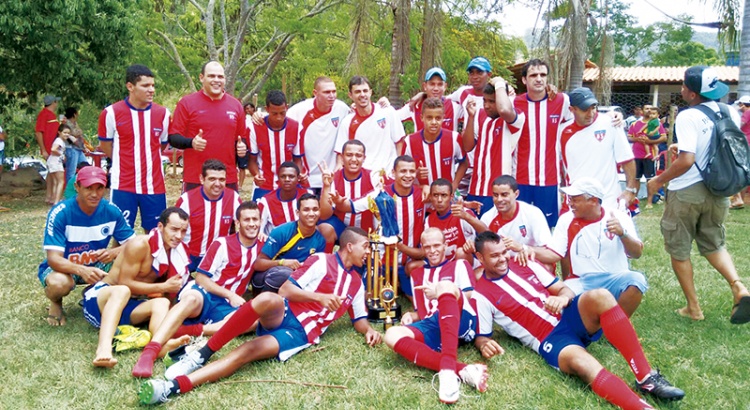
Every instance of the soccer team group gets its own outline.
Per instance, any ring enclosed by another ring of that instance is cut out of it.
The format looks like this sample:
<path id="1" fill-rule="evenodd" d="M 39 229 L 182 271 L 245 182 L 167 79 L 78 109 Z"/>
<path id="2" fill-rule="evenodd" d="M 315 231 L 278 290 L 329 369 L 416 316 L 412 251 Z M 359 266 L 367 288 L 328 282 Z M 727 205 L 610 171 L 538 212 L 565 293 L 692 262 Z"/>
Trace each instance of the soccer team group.
<path id="1" fill-rule="evenodd" d="M 628 258 L 638 258 L 644 246 L 626 209 L 636 198 L 636 165 L 619 117 L 597 114 L 597 100 L 587 87 L 559 94 L 547 85 L 548 64 L 540 60 L 528 61 L 521 75 L 528 92 L 518 96 L 501 77 L 493 77 L 490 61 L 478 56 L 467 65 L 468 83 L 448 96 L 446 72 L 436 66 L 425 73 L 422 91 L 397 111 L 384 100 L 373 102 L 369 80 L 355 75 L 347 85 L 351 106 L 337 99 L 337 86 L 328 76 L 316 79 L 312 97 L 287 108 L 286 96 L 278 90 L 267 93 L 265 114 L 246 115 L 248 107 L 224 91 L 224 69 L 217 61 L 204 64 L 200 76 L 202 89 L 179 100 L 174 113 L 154 103 L 154 74 L 143 65 L 126 68 L 127 98 L 104 109 L 99 120 L 100 147 L 112 159 L 111 176 L 95 166 L 81 168 L 76 178 L 77 197 L 55 204 L 48 216 L 43 240 L 47 258 L 39 267 L 39 279 L 49 300 L 49 324 L 66 324 L 61 301 L 79 284 L 89 284 L 83 292 L 83 317 L 100 330 L 93 366 L 110 368 L 118 364 L 111 351 L 118 325 L 146 325 L 152 336 L 132 371 L 133 377 L 150 378 L 157 358 L 170 362 L 164 378 L 145 380 L 137 394 L 143 403 L 155 404 L 232 374 L 246 363 L 273 357 L 283 361 L 317 342 L 332 322 L 348 313 L 355 329 L 372 346 L 383 343 L 410 362 L 438 373 L 440 402 L 456 403 L 461 383 L 485 392 L 488 376 L 486 365 L 457 362 L 458 344 L 473 343 L 486 360 L 505 352 L 492 336 L 494 324 L 542 356 L 554 368 L 582 379 L 598 395 L 622 409 L 652 409 L 626 382 L 603 367 L 585 348 L 604 334 L 628 363 L 636 379 L 636 392 L 674 401 L 685 395 L 649 365 L 630 320 L 648 286 L 644 274 L 629 270 Z M 381 225 L 370 204 L 383 191 L 394 199 L 400 286 L 415 308 L 382 335 L 367 320 L 368 289 L 361 278 L 372 249 L 369 235 Z M 160 151 L 165 143 L 184 150 L 183 192 L 175 206 L 167 207 Z M 247 168 L 254 178 L 253 200 L 242 202 L 237 179 Z M 214 362 L 209 358 L 235 337 L 253 331 L 256 335 Z M 185 349 L 193 336 L 210 336 L 204 345 Z M 146 234 L 136 235 L 133 228 L 138 210 Z M 621 192 L 617 166 L 626 174 L 627 189 Z M 405 136 L 403 121 L 412 121 L 417 132 Z M 555 274 L 557 264 L 566 275 L 564 281 Z M 703 237 L 701 251 L 712 245 Z M 110 201 L 103 199 L 109 182 Z"/>

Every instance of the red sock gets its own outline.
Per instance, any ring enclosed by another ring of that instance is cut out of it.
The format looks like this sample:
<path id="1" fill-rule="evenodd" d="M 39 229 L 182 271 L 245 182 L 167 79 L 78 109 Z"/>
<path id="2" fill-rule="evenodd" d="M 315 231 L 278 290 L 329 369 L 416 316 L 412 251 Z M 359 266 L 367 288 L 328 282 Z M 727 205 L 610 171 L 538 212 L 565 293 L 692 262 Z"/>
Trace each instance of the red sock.
<path id="1" fill-rule="evenodd" d="M 408 337 L 403 337 L 394 345 L 393 350 L 404 358 L 420 367 L 439 372 L 440 368 L 441 354 L 429 348 L 426 344 Z M 467 365 L 458 361 L 456 364 L 456 371 L 457 373 Z"/>
<path id="2" fill-rule="evenodd" d="M 147 378 L 152 376 L 154 363 L 162 347 L 161 343 L 150 341 L 145 347 L 132 371 L 132 375 L 135 377 Z"/>
<path id="3" fill-rule="evenodd" d="M 252 306 L 252 300 L 242 305 L 232 316 L 208 341 L 206 346 L 214 352 L 219 350 L 231 340 L 248 330 L 251 325 L 260 317 Z"/>
<path id="4" fill-rule="evenodd" d="M 629 319 L 619 305 L 615 305 L 614 307 L 600 315 L 600 323 L 604 334 L 610 342 L 621 354 L 625 359 L 639 382 L 648 377 L 651 371 L 651 367 L 646 358 L 636 333 Z"/>
<path id="5" fill-rule="evenodd" d="M 598 373 L 591 386 L 592 390 L 598 395 L 613 404 L 626 410 L 632 410 L 652 409 L 654 408 L 644 401 L 630 389 L 625 382 L 605 369 L 603 369 Z"/>
<path id="6" fill-rule="evenodd" d="M 449 369 L 455 371 L 456 367 L 458 342 L 458 334 L 460 319 L 460 313 L 456 297 L 452 294 L 445 293 L 438 297 L 438 309 L 441 341 L 441 353 L 440 370 Z"/>
<path id="7" fill-rule="evenodd" d="M 177 376 L 174 380 L 178 385 L 179 389 L 179 393 L 182 394 L 186 393 L 193 389 L 193 385 L 188 376 L 184 375 L 179 375 L 181 376 Z"/>
<path id="8" fill-rule="evenodd" d="M 182 325 L 177 329 L 172 337 L 176 338 L 180 337 L 184 335 L 195 336 L 201 336 L 203 332 L 203 324 L 197 323 L 199 324 L 187 325 Z"/>

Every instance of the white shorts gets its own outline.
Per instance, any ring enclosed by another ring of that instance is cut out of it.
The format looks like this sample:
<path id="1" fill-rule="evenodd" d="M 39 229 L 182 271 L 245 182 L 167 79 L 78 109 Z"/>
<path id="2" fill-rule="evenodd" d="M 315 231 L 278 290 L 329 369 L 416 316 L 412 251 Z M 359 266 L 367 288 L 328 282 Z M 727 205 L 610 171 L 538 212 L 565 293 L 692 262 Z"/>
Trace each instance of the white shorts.
<path id="1" fill-rule="evenodd" d="M 54 155 L 50 155 L 47 160 L 48 173 L 63 172 L 64 169 L 63 164 L 63 160 L 62 156 Z"/>

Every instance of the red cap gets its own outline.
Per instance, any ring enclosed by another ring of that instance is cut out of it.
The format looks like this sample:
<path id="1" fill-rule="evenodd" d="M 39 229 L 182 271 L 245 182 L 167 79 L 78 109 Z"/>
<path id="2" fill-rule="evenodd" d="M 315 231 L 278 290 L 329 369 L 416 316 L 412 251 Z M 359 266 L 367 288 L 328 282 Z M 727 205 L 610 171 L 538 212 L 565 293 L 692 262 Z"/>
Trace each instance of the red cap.
<path id="1" fill-rule="evenodd" d="M 106 186 L 107 182 L 107 176 L 104 170 L 96 166 L 88 166 L 83 168 L 78 172 L 76 180 L 79 186 L 86 187 L 90 187 L 90 186 L 98 183 Z"/>

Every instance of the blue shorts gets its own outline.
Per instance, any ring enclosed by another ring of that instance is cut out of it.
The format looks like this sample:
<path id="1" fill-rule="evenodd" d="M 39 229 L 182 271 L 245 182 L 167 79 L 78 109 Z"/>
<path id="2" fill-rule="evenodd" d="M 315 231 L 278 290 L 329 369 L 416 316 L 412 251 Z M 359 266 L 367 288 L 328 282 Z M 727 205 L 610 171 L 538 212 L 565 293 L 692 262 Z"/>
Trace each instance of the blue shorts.
<path id="1" fill-rule="evenodd" d="M 399 266 L 398 271 L 399 285 L 402 291 L 402 293 L 408 296 L 413 296 L 413 290 L 411 285 L 411 281 L 409 275 L 405 271 L 405 266 Z"/>
<path id="2" fill-rule="evenodd" d="M 551 229 L 555 227 L 557 223 L 559 215 L 559 194 L 557 185 L 549 186 L 519 185 L 519 195 L 518 200 L 531 204 L 539 208 L 543 213 L 547 221 L 548 225 Z"/>
<path id="3" fill-rule="evenodd" d="M 266 329 L 259 323 L 255 334 L 260 337 L 267 335 L 275 338 L 279 346 L 278 360 L 283 362 L 287 360 L 297 353 L 310 346 L 311 344 L 303 327 L 297 319 L 289 309 L 288 301 L 284 299 L 285 308 L 283 321 L 279 326 L 273 329 Z"/>
<path id="4" fill-rule="evenodd" d="M 205 324 L 210 324 L 219 322 L 225 319 L 230 314 L 237 310 L 239 308 L 234 307 L 224 298 L 210 293 L 194 282 L 188 289 L 200 292 L 203 298 L 203 304 L 201 312 L 198 316 L 184 320 L 184 324 L 188 325 L 200 323 Z M 178 297 L 178 301 L 181 299 L 182 291 Z"/>
<path id="5" fill-rule="evenodd" d="M 141 214 L 141 224 L 146 233 L 157 226 L 158 220 L 160 215 L 167 207 L 166 194 L 137 194 L 120 190 L 111 190 L 111 202 L 117 206 L 122 211 L 123 215 L 130 226 L 134 227 L 137 212 L 140 207 Z"/>
<path id="6" fill-rule="evenodd" d="M 50 273 L 54 271 L 46 262 L 46 260 L 39 266 L 38 273 L 38 278 L 43 288 L 47 288 L 46 279 Z M 114 262 L 110 262 L 106 264 L 98 262 L 91 266 L 101 269 L 105 272 L 109 272 Z M 73 274 L 75 275 L 71 275 L 74 281 L 74 284 L 71 288 L 71 290 L 75 288 L 76 285 L 82 285 L 86 284 L 84 279 L 78 275 Z"/>
<path id="7" fill-rule="evenodd" d="M 249 160 L 249 151 L 248 151 L 245 156 L 241 157 L 236 155 L 235 154 L 236 158 L 237 167 L 240 169 L 246 169 L 248 168 Z"/>
<path id="8" fill-rule="evenodd" d="M 98 305 L 98 293 L 103 289 L 110 286 L 110 285 L 100 281 L 95 284 L 88 287 L 83 293 L 83 314 L 85 319 L 93 326 L 97 328 L 101 328 L 101 312 Z M 130 298 L 123 309 L 119 320 L 118 325 L 128 325 L 132 323 L 130 317 L 134 309 L 147 300 L 145 299 L 136 299 Z"/>
<path id="9" fill-rule="evenodd" d="M 347 227 L 348 226 L 336 216 L 334 215 L 325 220 L 319 220 L 318 225 L 326 223 L 332 226 L 336 234 L 337 238 L 340 236 Z"/>
<path id="10" fill-rule="evenodd" d="M 259 202 L 262 197 L 271 192 L 271 190 L 268 190 L 260 188 L 256 186 L 254 188 L 252 197 L 252 201 Z"/>
<path id="11" fill-rule="evenodd" d="M 578 278 L 574 278 L 565 280 L 565 284 L 578 295 L 590 290 L 602 288 L 608 290 L 614 297 L 617 300 L 626 289 L 631 286 L 635 286 L 644 295 L 648 289 L 647 278 L 640 272 L 632 271 L 621 273 L 587 273 Z"/>
<path id="12" fill-rule="evenodd" d="M 479 196 L 470 194 L 466 196 L 466 201 L 476 201 L 481 203 L 481 206 L 478 218 L 481 218 L 483 214 L 494 207 L 493 197 L 489 196 Z"/>
<path id="13" fill-rule="evenodd" d="M 566 347 L 572 345 L 579 346 L 584 348 L 601 337 L 602 333 L 601 329 L 592 335 L 589 334 L 582 321 L 578 307 L 578 301 L 580 296 L 576 296 L 564 310 L 559 323 L 545 339 L 541 341 L 538 352 L 547 363 L 554 368 L 559 369 L 558 359 L 561 351 Z"/>
<path id="14" fill-rule="evenodd" d="M 417 330 L 423 335 L 423 342 L 434 351 L 441 352 L 441 338 L 439 322 L 439 311 L 435 311 L 433 315 L 407 326 L 412 329 Z M 478 323 L 476 315 L 472 314 L 465 310 L 462 310 L 460 319 L 458 335 L 460 344 L 472 342 L 476 336 L 476 332 Z"/>

